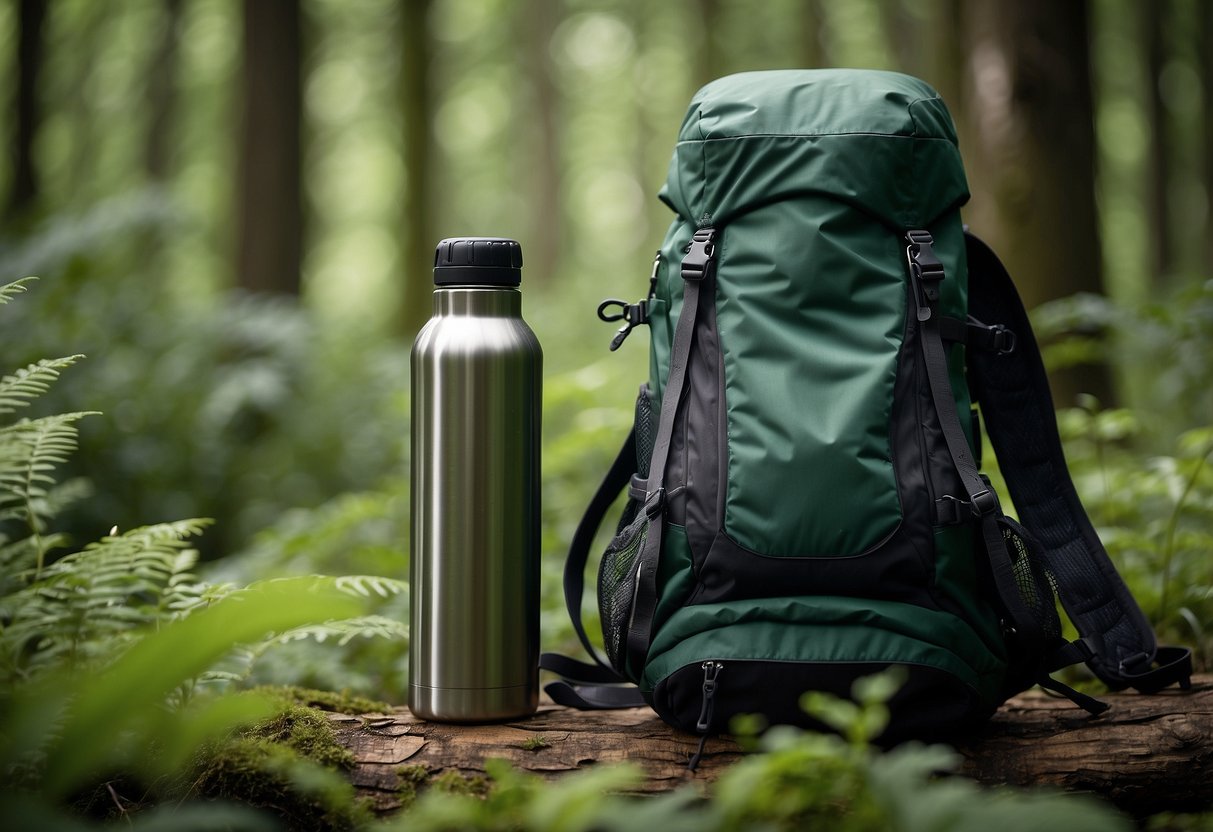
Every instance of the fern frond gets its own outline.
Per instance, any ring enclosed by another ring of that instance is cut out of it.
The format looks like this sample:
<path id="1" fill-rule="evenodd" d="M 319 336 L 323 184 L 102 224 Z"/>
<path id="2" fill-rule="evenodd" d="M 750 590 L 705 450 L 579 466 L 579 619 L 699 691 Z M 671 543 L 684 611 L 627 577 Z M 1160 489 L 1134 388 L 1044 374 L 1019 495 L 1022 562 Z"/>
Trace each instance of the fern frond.
<path id="1" fill-rule="evenodd" d="M 0 414 L 13 413 L 17 408 L 27 406 L 29 402 L 47 392 L 53 382 L 59 378 L 61 370 L 71 366 L 84 357 L 83 353 L 54 359 L 43 359 L 0 379 Z"/>
<path id="2" fill-rule="evenodd" d="M 317 624 L 298 627 L 279 634 L 267 640 L 265 645 L 282 644 L 304 640 L 313 640 L 321 643 L 333 638 L 339 646 L 343 646 L 356 638 L 380 638 L 402 640 L 407 640 L 409 629 L 405 623 L 380 615 L 369 615 L 349 619 L 333 620 Z"/>
<path id="3" fill-rule="evenodd" d="M 77 446 L 76 421 L 97 412 L 76 412 L 49 416 L 31 420 L 27 419 L 0 428 L 0 505 L 4 504 L 4 496 L 13 495 L 23 502 L 33 497 L 46 497 L 46 487 L 55 481 L 47 472 L 66 461 Z"/>
<path id="4" fill-rule="evenodd" d="M 28 276 L 0 287 L 0 305 L 6 304 L 16 295 L 27 291 L 27 284 L 37 280 L 39 278 L 32 276 Z"/>
<path id="5" fill-rule="evenodd" d="M 335 584 L 338 589 L 349 594 L 364 597 L 370 597 L 372 592 L 381 597 L 385 598 L 406 593 L 408 589 L 408 582 L 379 576 L 355 575 L 353 576 L 342 576 L 335 578 Z"/>
<path id="6" fill-rule="evenodd" d="M 0 614 L 10 623 L 0 631 L 0 664 L 11 673 L 58 661 L 85 662 L 112 651 L 114 644 L 135 639 L 143 628 L 181 615 L 199 603 L 206 587 L 197 583 L 189 571 L 196 563 L 196 553 L 189 549 L 188 538 L 202 532 L 210 520 L 187 520 L 139 528 L 122 535 L 108 537 L 41 569 L 16 574 L 21 588 L 0 600 Z"/>

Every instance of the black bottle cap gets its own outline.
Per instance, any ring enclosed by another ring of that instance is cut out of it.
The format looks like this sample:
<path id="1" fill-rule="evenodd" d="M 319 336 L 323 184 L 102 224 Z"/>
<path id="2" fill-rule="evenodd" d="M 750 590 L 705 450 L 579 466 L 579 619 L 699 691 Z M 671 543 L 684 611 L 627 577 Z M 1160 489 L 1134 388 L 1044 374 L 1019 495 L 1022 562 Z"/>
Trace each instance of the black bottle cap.
<path id="1" fill-rule="evenodd" d="M 490 237 L 460 237 L 443 239 L 435 250 L 434 283 L 439 286 L 458 285 L 475 285 L 513 287 L 519 286 L 521 281 L 522 253 L 520 244 L 513 239 Z"/>

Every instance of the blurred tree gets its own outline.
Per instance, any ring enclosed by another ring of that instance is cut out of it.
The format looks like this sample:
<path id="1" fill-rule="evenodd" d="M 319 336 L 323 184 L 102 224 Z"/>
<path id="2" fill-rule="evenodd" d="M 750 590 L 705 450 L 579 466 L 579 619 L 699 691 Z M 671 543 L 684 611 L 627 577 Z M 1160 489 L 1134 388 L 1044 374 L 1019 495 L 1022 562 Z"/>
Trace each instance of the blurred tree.
<path id="1" fill-rule="evenodd" d="M 240 162 L 236 212 L 238 241 L 236 272 L 238 285 L 251 291 L 299 293 L 303 227 L 301 180 L 302 91 L 301 86 L 301 8 L 298 0 L 243 0 L 243 67 L 242 71 L 243 117 L 240 126 Z"/>
<path id="2" fill-rule="evenodd" d="M 11 134 L 11 157 L 12 171 L 6 207 L 7 218 L 18 222 L 35 205 L 39 192 L 39 184 L 35 159 L 35 143 L 43 112 L 39 94 L 39 78 L 43 64 L 44 38 L 43 32 L 47 9 L 47 0 L 20 0 L 18 8 L 18 42 L 14 57 L 15 61 L 14 73 L 17 80 L 14 101 L 15 126 Z"/>
<path id="3" fill-rule="evenodd" d="M 799 68 L 816 68 L 828 66 L 822 41 L 823 17 L 819 0 L 800 0 L 801 7 L 798 19 L 800 30 L 799 42 L 800 46 Z"/>
<path id="4" fill-rule="evenodd" d="M 1168 61 L 1167 29 L 1173 10 L 1173 0 L 1154 0 L 1139 5 L 1140 24 L 1145 44 L 1145 88 L 1147 92 L 1147 125 L 1150 133 L 1146 169 L 1148 199 L 1146 217 L 1150 233 L 1150 279 L 1158 285 L 1165 283 L 1174 266 L 1171 239 L 1172 221 L 1169 200 L 1173 148 L 1171 122 L 1163 95 L 1163 77 Z"/>
<path id="5" fill-rule="evenodd" d="M 535 139 L 531 148 L 532 165 L 526 178 L 531 194 L 532 216 L 531 237 L 524 252 L 529 280 L 547 281 L 554 272 L 565 242 L 564 208 L 561 192 L 561 166 L 559 92 L 554 82 L 551 52 L 552 41 L 560 18 L 559 0 L 530 0 L 518 6 L 514 24 L 521 29 L 519 41 L 526 44 L 522 59 L 530 93 L 528 110 L 531 115 L 531 125 L 517 125 L 518 130 L 530 130 Z"/>
<path id="6" fill-rule="evenodd" d="M 403 151 L 407 190 L 404 201 L 403 232 L 403 288 L 399 318 L 401 334 L 407 338 L 417 333 L 430 316 L 432 289 L 432 254 L 438 241 L 434 216 L 436 210 L 433 166 L 437 160 L 432 125 L 431 65 L 433 61 L 433 41 L 427 27 L 433 0 L 400 0 L 401 26 L 400 104 L 403 123 Z"/>
<path id="7" fill-rule="evenodd" d="M 184 0 L 162 0 L 162 16 L 157 40 L 148 69 L 146 99 L 149 111 L 149 117 L 146 137 L 144 164 L 149 178 L 157 182 L 167 181 L 170 174 L 171 147 L 178 73 L 177 56 Z"/>
<path id="8" fill-rule="evenodd" d="M 1198 3 L 1200 12 L 1197 33 L 1198 43 L 1198 56 L 1201 70 L 1202 116 L 1203 180 L 1205 199 L 1205 276 L 1207 277 L 1213 263 L 1213 2 Z"/>
<path id="9" fill-rule="evenodd" d="M 973 86 L 965 104 L 974 121 L 974 145 L 966 154 L 974 196 L 970 221 L 1001 252 L 1029 310 L 1045 302 L 1083 292 L 1102 293 L 1099 219 L 1095 198 L 1094 106 L 1089 61 L 1088 3 L 1084 1 L 1025 0 L 1012 4 L 981 0 L 965 7 L 971 12 L 971 65 Z M 1057 405 L 1069 406 L 1079 392 L 1091 393 L 1107 404 L 1113 400 L 1111 382 L 1106 365 L 1085 365 L 1051 375 Z"/>
<path id="10" fill-rule="evenodd" d="M 721 17 L 720 0 L 692 0 L 694 16 L 700 20 L 703 35 L 698 43 L 690 47 L 695 53 L 693 59 L 695 66 L 694 76 L 695 86 L 699 87 L 727 72 L 723 58 L 728 34 L 720 28 Z"/>

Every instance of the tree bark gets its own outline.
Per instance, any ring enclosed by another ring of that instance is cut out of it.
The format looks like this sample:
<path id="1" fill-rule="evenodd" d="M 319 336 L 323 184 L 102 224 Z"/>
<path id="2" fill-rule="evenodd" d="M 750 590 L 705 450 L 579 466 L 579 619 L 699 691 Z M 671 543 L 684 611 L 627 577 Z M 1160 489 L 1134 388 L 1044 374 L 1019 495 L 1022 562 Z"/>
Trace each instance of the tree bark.
<path id="1" fill-rule="evenodd" d="M 240 172 L 238 190 L 238 247 L 236 268 L 237 284 L 249 291 L 298 294 L 300 289 L 303 233 L 302 176 L 302 60 L 301 10 L 298 0 L 243 0 L 243 116 L 240 135 Z"/>
<path id="2" fill-rule="evenodd" d="M 156 183 L 163 182 L 169 178 L 172 160 L 172 135 L 175 112 L 178 62 L 177 55 L 184 0 L 162 0 L 161 29 L 148 69 L 146 97 L 150 114 L 145 143 L 144 165 L 149 178 Z"/>
<path id="3" fill-rule="evenodd" d="M 1126 693 L 1104 697 L 1113 707 L 1096 719 L 1066 701 L 1029 693 L 1008 701 L 982 732 L 958 747 L 965 760 L 961 772 L 985 784 L 1039 785 L 1100 794 L 1131 814 L 1142 816 L 1164 810 L 1197 810 L 1213 805 L 1213 676 L 1195 678 L 1191 692 L 1170 691 L 1154 695 Z M 399 809 L 400 767 L 418 766 L 428 770 L 427 778 L 450 770 L 466 776 L 483 775 L 486 758 L 503 758 L 518 768 L 551 779 L 590 765 L 626 761 L 641 765 L 647 774 L 641 792 L 663 792 L 688 782 L 711 782 L 744 753 L 727 737 L 710 739 L 697 772 L 685 768 L 699 738 L 670 729 L 649 708 L 579 712 L 545 702 L 534 717 L 499 725 L 463 726 L 421 722 L 402 709 L 391 714 L 362 716 L 330 715 L 341 741 L 358 760 L 350 776 L 357 789 L 382 813 Z"/>
<path id="4" fill-rule="evenodd" d="M 1146 277 L 1153 287 L 1165 285 L 1174 265 L 1171 238 L 1172 224 L 1169 197 L 1173 148 L 1170 116 L 1162 96 L 1162 77 L 1167 60 L 1166 25 L 1173 9 L 1173 5 L 1165 0 L 1155 0 L 1140 5 L 1141 24 L 1145 42 L 1145 76 L 1148 140 L 1147 151 L 1147 224 L 1150 234 L 1149 244 L 1151 273 Z"/>
<path id="5" fill-rule="evenodd" d="M 407 185 L 403 217 L 403 286 L 399 315 L 399 331 L 404 338 L 410 339 L 420 330 L 431 315 L 433 285 L 432 278 L 433 253 L 438 240 L 434 218 L 437 209 L 433 170 L 435 151 L 431 122 L 432 118 L 431 65 L 433 56 L 427 24 L 431 0 L 401 0 L 402 50 L 399 84 L 402 119 L 403 154 Z"/>
<path id="6" fill-rule="evenodd" d="M 47 10 L 47 0 L 21 0 L 18 9 L 18 32 L 15 59 L 15 74 L 17 79 L 13 109 L 16 123 L 11 136 L 11 152 L 12 178 L 5 208 L 8 217 L 19 222 L 35 204 L 40 190 L 34 155 L 36 135 L 41 124 L 43 111 L 39 94 L 39 80 L 43 63 L 44 44 L 44 26 Z"/>

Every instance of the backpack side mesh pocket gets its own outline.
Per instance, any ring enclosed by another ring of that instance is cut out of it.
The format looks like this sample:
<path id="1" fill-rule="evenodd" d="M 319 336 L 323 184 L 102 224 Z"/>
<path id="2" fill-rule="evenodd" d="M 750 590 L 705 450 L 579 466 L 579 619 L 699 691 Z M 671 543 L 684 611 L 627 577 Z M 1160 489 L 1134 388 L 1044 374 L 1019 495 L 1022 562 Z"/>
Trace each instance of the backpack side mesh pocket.
<path id="1" fill-rule="evenodd" d="M 641 509 L 638 501 L 630 500 L 621 521 L 619 530 L 602 557 L 598 579 L 598 601 L 605 648 L 611 665 L 620 672 L 624 673 L 625 645 L 635 597 L 637 577 L 636 570 L 638 557 L 644 546 L 648 531 L 648 518 Z"/>
<path id="2" fill-rule="evenodd" d="M 1045 567 L 1038 553 L 1040 547 L 1028 530 L 1014 520 L 1004 516 L 999 519 L 1002 533 L 1011 561 L 1017 587 L 1027 609 L 1050 641 L 1061 639 L 1062 629 L 1057 609 L 1056 580 Z"/>

